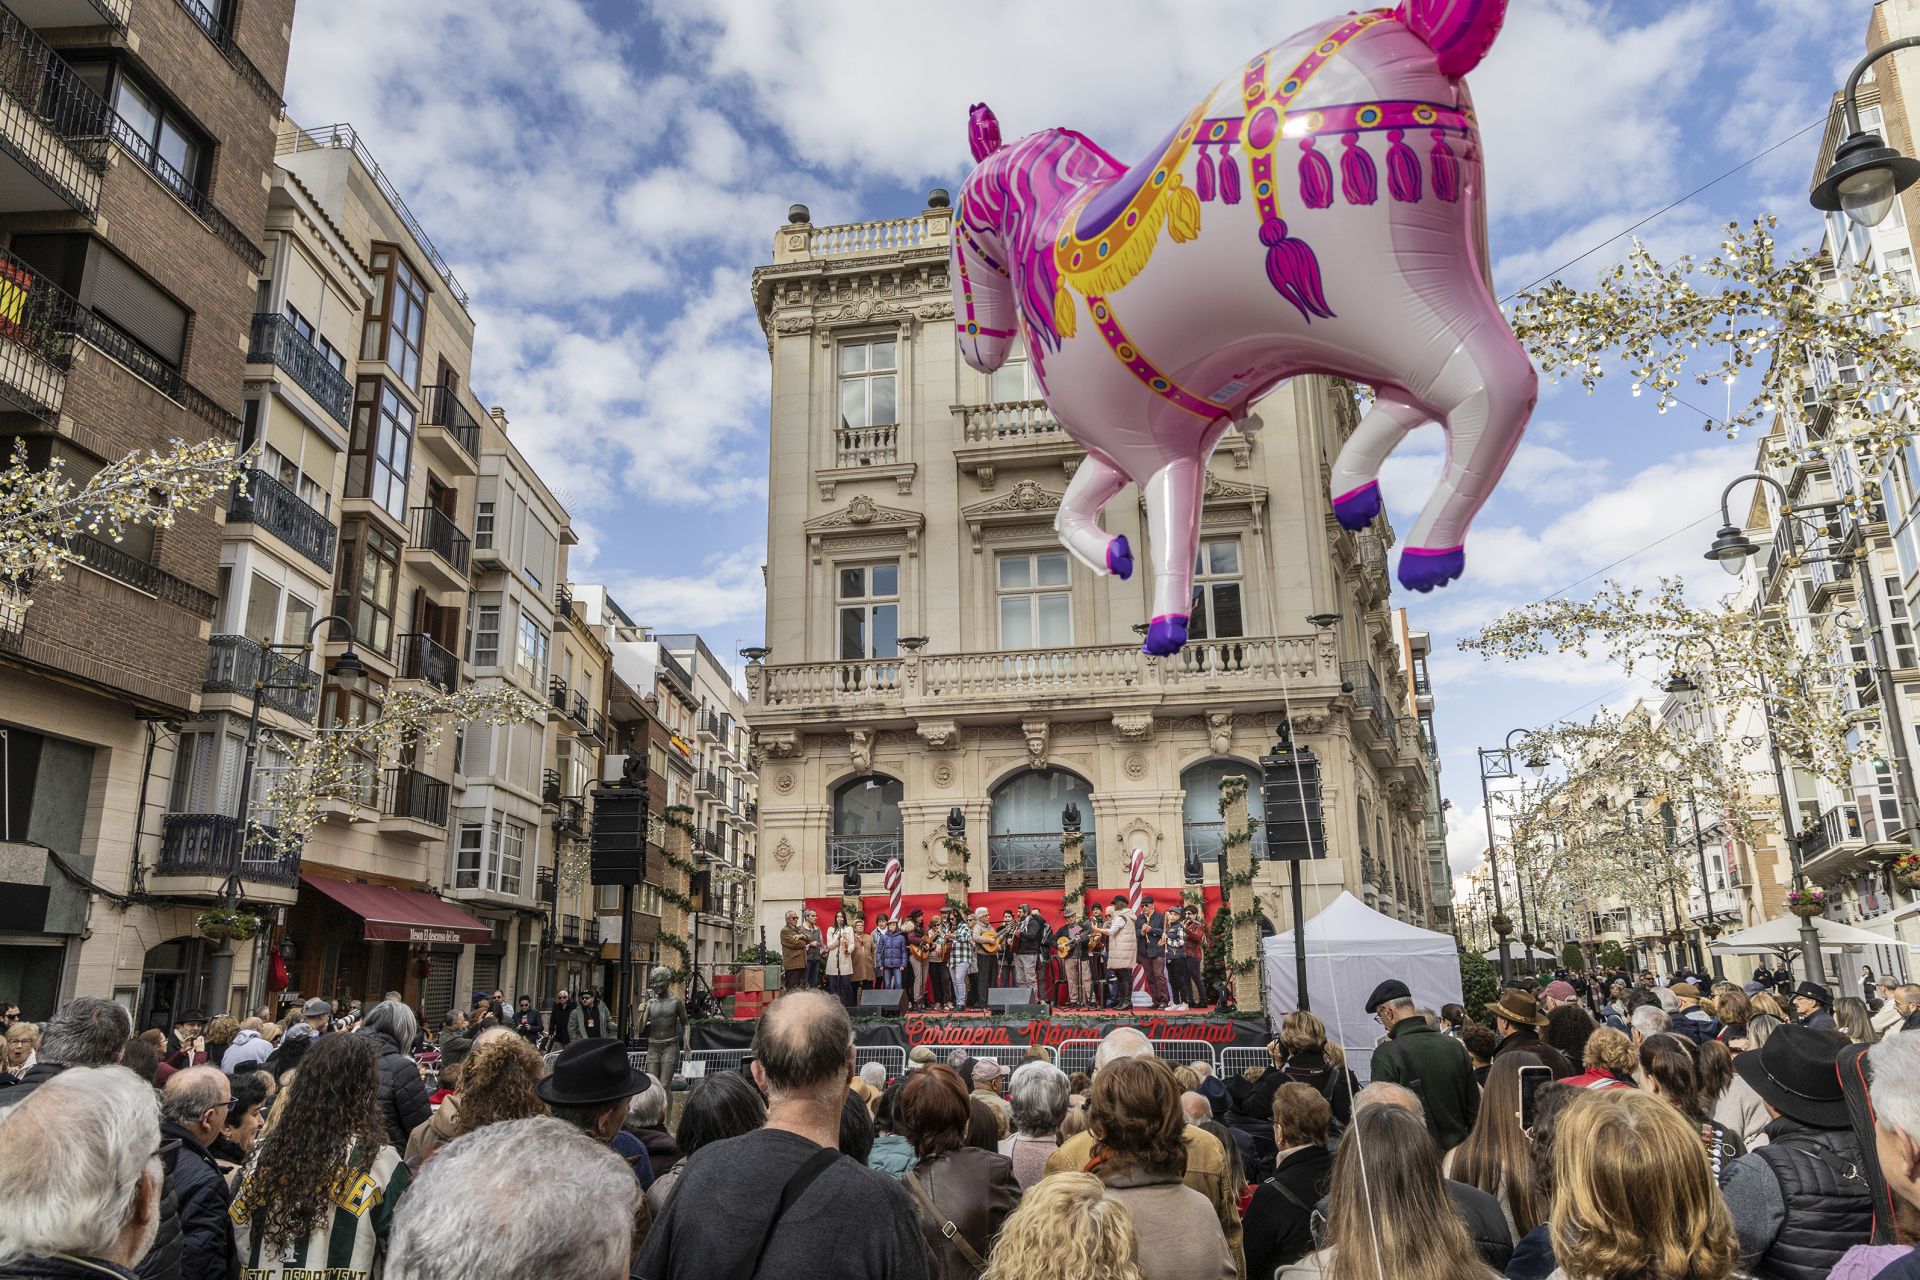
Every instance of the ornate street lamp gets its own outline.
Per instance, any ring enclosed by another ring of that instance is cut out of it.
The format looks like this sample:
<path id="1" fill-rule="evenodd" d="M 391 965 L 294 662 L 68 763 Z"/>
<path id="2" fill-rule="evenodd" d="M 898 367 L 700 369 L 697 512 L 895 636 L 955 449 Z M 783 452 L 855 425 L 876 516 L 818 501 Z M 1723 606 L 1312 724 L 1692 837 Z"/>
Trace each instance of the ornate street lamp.
<path id="1" fill-rule="evenodd" d="M 1920 162 L 1888 146 L 1879 133 L 1862 129 L 1856 94 L 1860 80 L 1871 64 L 1903 48 L 1920 47 L 1920 37 L 1911 36 L 1897 39 L 1871 50 L 1857 63 L 1846 81 L 1843 100 L 1847 136 L 1836 148 L 1835 157 L 1825 177 L 1810 193 L 1810 203 L 1823 212 L 1843 211 L 1857 226 L 1872 227 L 1884 220 L 1898 194 L 1920 180 Z"/>

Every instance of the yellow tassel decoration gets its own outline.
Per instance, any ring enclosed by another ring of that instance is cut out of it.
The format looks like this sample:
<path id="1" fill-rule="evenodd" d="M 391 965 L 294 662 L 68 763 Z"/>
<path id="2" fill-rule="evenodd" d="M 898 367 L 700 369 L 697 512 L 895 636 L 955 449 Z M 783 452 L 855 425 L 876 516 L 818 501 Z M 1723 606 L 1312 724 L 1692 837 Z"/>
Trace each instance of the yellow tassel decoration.
<path id="1" fill-rule="evenodd" d="M 1168 226 L 1173 239 L 1179 243 L 1189 242 L 1199 235 L 1201 214 L 1200 202 L 1191 188 L 1185 186 L 1179 174 L 1175 175 L 1171 183 L 1172 188 L 1165 198 L 1172 203 L 1168 216 Z"/>
<path id="2" fill-rule="evenodd" d="M 1062 282 L 1057 288 L 1054 303 L 1054 321 L 1056 329 L 1063 338 L 1072 338 L 1075 334 L 1077 326 L 1077 317 L 1072 295 L 1066 284 Z"/>

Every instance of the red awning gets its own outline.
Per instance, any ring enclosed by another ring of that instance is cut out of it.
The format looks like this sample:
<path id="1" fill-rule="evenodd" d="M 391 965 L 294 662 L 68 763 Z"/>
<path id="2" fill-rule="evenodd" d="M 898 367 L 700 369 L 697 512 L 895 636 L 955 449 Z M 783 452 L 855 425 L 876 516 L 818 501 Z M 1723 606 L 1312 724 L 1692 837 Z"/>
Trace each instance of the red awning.
<path id="1" fill-rule="evenodd" d="M 302 874 L 301 881 L 365 920 L 364 940 L 427 943 L 483 944 L 492 941 L 492 928 L 453 905 L 427 893 L 386 886 L 336 880 Z"/>

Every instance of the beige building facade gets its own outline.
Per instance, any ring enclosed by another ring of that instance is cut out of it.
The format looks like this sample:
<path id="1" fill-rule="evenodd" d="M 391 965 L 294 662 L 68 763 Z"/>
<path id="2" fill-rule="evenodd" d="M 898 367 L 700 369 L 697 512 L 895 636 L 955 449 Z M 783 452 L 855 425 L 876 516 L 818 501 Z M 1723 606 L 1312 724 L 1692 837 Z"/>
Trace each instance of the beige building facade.
<path id="1" fill-rule="evenodd" d="M 1149 887 L 1218 880 L 1220 778 L 1257 774 L 1281 716 L 1290 711 L 1295 740 L 1316 752 L 1324 774 L 1325 855 L 1303 865 L 1309 914 L 1348 888 L 1398 917 L 1425 923 L 1435 898 L 1421 818 L 1430 793 L 1403 645 L 1390 617 L 1386 523 L 1355 535 L 1338 529 L 1325 498 L 1329 462 L 1356 421 L 1351 396 L 1323 379 L 1297 378 L 1260 406 L 1267 428 L 1254 439 L 1230 431 L 1210 463 L 1192 644 L 1167 659 L 1142 654 L 1137 627 L 1149 616 L 1149 581 L 1096 578 L 1068 557 L 1051 528 L 1064 489 L 1083 453 L 1051 419 L 1021 357 L 987 377 L 957 359 L 947 272 L 951 210 L 938 190 L 922 213 L 892 221 L 815 228 L 799 205 L 754 279 L 754 303 L 768 339 L 772 385 L 766 648 L 745 670 L 761 781 L 758 872 L 761 924 L 776 932 L 783 912 L 805 898 L 838 896 L 849 872 L 877 894 L 886 861 L 901 858 L 907 894 L 944 892 L 956 867 L 941 840 L 952 809 L 967 820 L 972 891 L 1060 889 L 1063 810 L 1080 810 L 1091 886 L 1123 888 L 1129 849 L 1145 851 Z M 1130 487 L 1102 515 L 1107 528 L 1145 546 L 1139 495 Z M 1257 873 L 1270 921 L 1283 929 L 1286 867 L 1262 860 Z"/>

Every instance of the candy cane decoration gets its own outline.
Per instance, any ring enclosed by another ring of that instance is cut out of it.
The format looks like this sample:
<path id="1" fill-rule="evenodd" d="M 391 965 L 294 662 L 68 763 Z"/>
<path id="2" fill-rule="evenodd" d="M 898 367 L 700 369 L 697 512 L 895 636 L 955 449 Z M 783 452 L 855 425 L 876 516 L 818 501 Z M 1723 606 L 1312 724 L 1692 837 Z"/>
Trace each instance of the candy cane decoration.
<path id="1" fill-rule="evenodd" d="M 883 873 L 883 884 L 889 895 L 889 916 L 896 921 L 900 920 L 902 901 L 902 867 L 898 858 L 888 860 Z"/>
<path id="2" fill-rule="evenodd" d="M 1131 851 L 1129 866 L 1128 891 L 1128 910 L 1137 912 L 1143 890 L 1145 863 L 1145 851 L 1137 847 Z"/>

